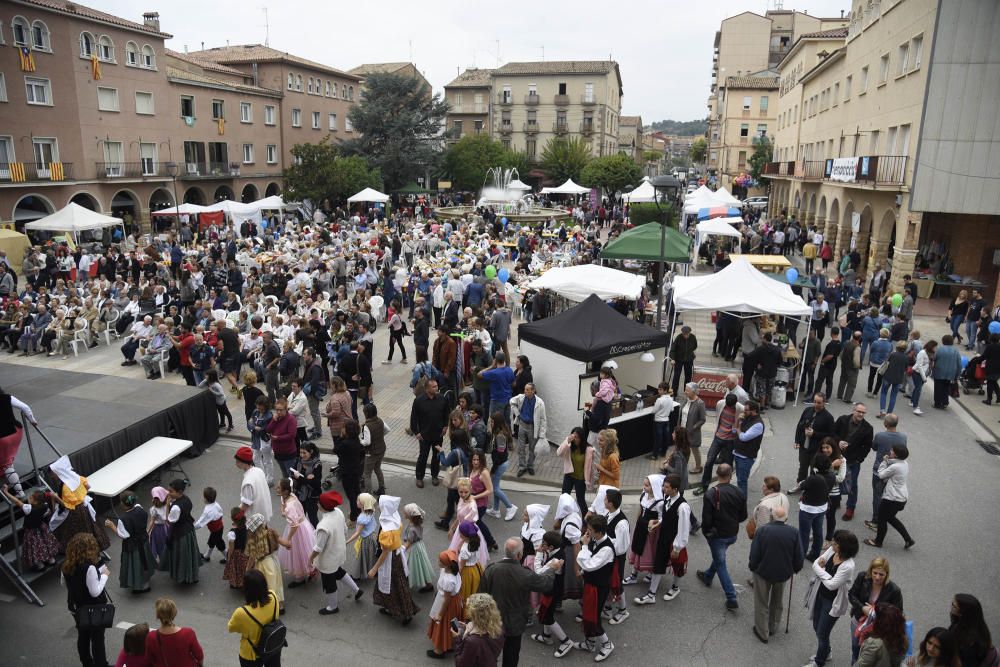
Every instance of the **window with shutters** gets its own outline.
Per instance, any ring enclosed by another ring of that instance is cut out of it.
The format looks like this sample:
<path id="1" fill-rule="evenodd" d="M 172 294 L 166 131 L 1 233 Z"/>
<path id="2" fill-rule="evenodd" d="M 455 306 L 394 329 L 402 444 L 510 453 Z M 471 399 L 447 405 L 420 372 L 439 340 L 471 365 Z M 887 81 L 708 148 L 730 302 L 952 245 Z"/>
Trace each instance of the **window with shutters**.
<path id="1" fill-rule="evenodd" d="M 97 87 L 98 97 L 98 107 L 100 111 L 104 111 L 115 112 L 119 111 L 118 89 L 105 87 Z"/>

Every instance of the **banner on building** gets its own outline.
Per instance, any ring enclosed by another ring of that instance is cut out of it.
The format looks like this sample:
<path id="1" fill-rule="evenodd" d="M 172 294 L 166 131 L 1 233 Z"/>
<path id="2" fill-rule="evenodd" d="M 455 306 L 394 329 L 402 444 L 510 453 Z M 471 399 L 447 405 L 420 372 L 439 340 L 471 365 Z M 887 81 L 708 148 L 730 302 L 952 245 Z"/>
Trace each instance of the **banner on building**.
<path id="1" fill-rule="evenodd" d="M 856 182 L 859 159 L 858 157 L 849 157 L 845 158 L 834 158 L 830 174 L 830 180 L 840 182 Z"/>

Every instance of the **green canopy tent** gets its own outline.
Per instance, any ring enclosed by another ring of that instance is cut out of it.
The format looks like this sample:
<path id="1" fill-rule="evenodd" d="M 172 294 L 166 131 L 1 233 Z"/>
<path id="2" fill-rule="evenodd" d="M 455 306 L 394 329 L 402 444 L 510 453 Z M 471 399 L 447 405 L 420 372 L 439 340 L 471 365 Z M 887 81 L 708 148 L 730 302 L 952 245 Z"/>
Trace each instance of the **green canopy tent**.
<path id="1" fill-rule="evenodd" d="M 616 239 L 610 242 L 601 252 L 600 259 L 630 259 L 654 262 L 690 263 L 692 239 L 685 234 L 671 227 L 666 228 L 664 254 L 660 256 L 661 230 L 660 224 L 650 223 L 644 224 L 624 232 Z"/>
<path id="2" fill-rule="evenodd" d="M 432 191 L 430 189 L 422 187 L 414 182 L 412 182 L 399 189 L 394 191 L 395 194 L 410 195 L 428 194 Z"/>

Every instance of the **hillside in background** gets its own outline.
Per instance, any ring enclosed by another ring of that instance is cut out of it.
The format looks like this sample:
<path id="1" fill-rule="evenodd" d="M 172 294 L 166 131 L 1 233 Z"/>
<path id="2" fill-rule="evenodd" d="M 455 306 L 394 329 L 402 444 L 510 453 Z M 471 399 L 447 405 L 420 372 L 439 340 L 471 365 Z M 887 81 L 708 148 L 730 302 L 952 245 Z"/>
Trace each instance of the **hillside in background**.
<path id="1" fill-rule="evenodd" d="M 662 120 L 654 122 L 646 128 L 648 130 L 659 131 L 665 134 L 683 136 L 703 136 L 707 128 L 707 124 L 705 120 L 680 121 L 670 120 Z"/>

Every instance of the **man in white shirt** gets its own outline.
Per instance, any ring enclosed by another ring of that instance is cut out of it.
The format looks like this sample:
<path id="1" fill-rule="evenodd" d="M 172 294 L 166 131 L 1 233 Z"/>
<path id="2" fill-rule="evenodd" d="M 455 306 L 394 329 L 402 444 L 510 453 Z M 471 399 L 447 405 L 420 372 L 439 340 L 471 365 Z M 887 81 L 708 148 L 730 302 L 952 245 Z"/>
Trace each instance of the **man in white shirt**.
<path id="1" fill-rule="evenodd" d="M 125 366 L 135 365 L 138 363 L 135 359 L 136 352 L 142 343 L 151 339 L 154 332 L 152 325 L 152 317 L 148 315 L 141 321 L 137 321 L 132 324 L 129 335 L 121 348 L 125 361 L 120 365 Z"/>
<path id="2" fill-rule="evenodd" d="M 680 492 L 682 483 L 679 475 L 671 473 L 665 476 L 662 485 L 663 502 L 659 507 L 659 518 L 649 522 L 648 530 L 652 532 L 656 527 L 662 528 L 658 534 L 653 571 L 648 592 L 642 596 L 634 599 L 635 603 L 641 605 L 655 604 L 659 582 L 669 563 L 673 572 L 672 586 L 662 598 L 667 602 L 677 597 L 680 591 L 679 586 L 680 577 L 683 573 L 682 566 L 674 566 L 675 562 L 686 562 L 686 546 L 690 537 L 691 521 L 690 507 Z"/>
<path id="3" fill-rule="evenodd" d="M 667 448 L 667 443 L 671 442 L 670 423 L 671 415 L 678 404 L 669 393 L 669 383 L 661 382 L 658 387 L 658 396 L 654 404 L 654 449 L 647 459 L 654 460 L 665 456 Z"/>
<path id="4" fill-rule="evenodd" d="M 253 461 L 253 450 L 249 447 L 244 446 L 239 448 L 234 456 L 237 468 L 243 472 L 243 477 L 240 494 L 240 508 L 246 517 L 258 513 L 264 516 L 268 523 L 272 516 L 271 493 L 263 470 L 254 466 Z"/>

